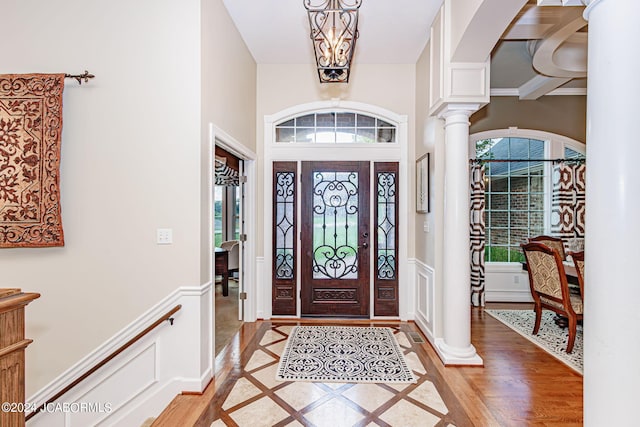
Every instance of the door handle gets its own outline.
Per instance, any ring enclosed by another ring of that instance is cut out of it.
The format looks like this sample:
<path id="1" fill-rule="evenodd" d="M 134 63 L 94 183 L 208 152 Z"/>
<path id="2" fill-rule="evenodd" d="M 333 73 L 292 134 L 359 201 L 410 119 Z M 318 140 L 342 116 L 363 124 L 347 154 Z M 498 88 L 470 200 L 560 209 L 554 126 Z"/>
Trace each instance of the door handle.
<path id="1" fill-rule="evenodd" d="M 367 246 L 369 246 L 367 242 L 365 242 L 360 246 L 365 249 L 369 247 Z"/>

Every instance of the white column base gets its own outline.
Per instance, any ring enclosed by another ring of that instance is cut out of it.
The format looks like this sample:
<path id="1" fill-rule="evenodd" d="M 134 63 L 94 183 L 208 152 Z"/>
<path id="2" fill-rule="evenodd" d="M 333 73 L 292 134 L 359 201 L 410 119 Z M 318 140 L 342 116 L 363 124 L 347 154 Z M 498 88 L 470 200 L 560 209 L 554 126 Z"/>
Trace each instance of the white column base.
<path id="1" fill-rule="evenodd" d="M 445 343 L 443 338 L 436 338 L 434 347 L 438 355 L 441 359 L 445 366 L 454 365 L 483 366 L 484 364 L 482 359 L 476 352 L 475 347 L 471 344 L 467 347 L 463 348 L 453 347 Z"/>

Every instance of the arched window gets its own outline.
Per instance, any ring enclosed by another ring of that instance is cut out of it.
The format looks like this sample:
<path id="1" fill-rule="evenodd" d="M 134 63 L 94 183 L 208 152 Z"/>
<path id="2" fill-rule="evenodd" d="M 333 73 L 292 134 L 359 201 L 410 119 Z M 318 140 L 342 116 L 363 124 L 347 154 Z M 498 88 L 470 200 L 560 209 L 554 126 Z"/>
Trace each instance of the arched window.
<path id="1" fill-rule="evenodd" d="M 519 246 L 530 237 L 551 233 L 551 183 L 553 160 L 585 158 L 585 148 L 583 144 L 565 137 L 544 132 L 512 129 L 498 131 L 484 132 L 471 136 L 471 153 L 475 153 L 476 159 L 485 161 L 485 209 L 484 213 L 485 231 L 485 262 L 524 262 L 524 257 Z"/>
<path id="2" fill-rule="evenodd" d="M 275 142 L 280 143 L 295 142 L 304 143 L 396 143 L 396 126 L 377 117 L 351 112 L 319 112 L 299 116 L 283 121 L 275 125 Z"/>

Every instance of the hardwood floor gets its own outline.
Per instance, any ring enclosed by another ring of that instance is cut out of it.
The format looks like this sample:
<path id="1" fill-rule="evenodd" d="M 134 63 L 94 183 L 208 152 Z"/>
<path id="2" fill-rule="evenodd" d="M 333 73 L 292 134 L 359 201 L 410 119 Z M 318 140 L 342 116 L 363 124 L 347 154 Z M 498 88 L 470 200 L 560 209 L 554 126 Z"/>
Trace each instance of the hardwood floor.
<path id="1" fill-rule="evenodd" d="M 444 367 L 429 343 L 422 344 L 419 352 L 427 371 L 434 371 L 440 379 L 434 381 L 458 426 L 466 425 L 481 426 L 563 426 L 582 425 L 582 415 L 583 377 L 504 325 L 479 309 L 472 309 L 472 342 L 484 361 L 484 367 Z M 229 345 L 216 358 L 216 378 L 205 390 L 203 394 L 178 395 L 153 424 L 153 426 L 210 426 L 220 415 L 220 396 L 227 396 L 230 389 L 240 376 L 252 352 L 260 345 L 258 341 L 266 329 L 273 328 L 282 322 L 275 320 L 268 322 L 245 323 Z M 486 308 L 525 308 L 531 305 L 489 303 Z M 416 324 L 396 322 L 395 326 L 402 330 L 417 331 Z M 364 322 L 368 324 L 376 324 L 381 322 Z M 215 425 L 223 425 L 219 419 Z"/>

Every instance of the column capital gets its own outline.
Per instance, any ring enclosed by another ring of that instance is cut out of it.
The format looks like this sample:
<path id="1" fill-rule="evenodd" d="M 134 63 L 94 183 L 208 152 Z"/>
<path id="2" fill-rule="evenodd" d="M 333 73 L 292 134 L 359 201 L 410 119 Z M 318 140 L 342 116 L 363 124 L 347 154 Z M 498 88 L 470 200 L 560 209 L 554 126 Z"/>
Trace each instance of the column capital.
<path id="1" fill-rule="evenodd" d="M 590 14 L 596 5 L 603 2 L 603 0 L 582 0 L 583 3 L 586 7 L 583 13 L 583 17 L 587 22 L 589 19 Z"/>
<path id="2" fill-rule="evenodd" d="M 448 119 L 453 116 L 462 114 L 466 115 L 467 119 L 475 112 L 479 110 L 484 104 L 476 103 L 447 103 L 438 113 L 438 118 Z"/>

